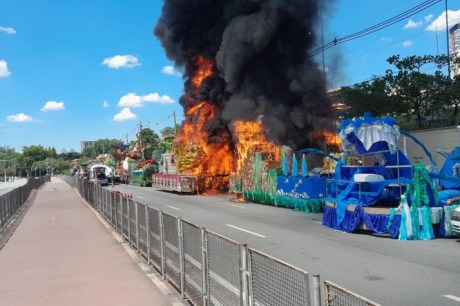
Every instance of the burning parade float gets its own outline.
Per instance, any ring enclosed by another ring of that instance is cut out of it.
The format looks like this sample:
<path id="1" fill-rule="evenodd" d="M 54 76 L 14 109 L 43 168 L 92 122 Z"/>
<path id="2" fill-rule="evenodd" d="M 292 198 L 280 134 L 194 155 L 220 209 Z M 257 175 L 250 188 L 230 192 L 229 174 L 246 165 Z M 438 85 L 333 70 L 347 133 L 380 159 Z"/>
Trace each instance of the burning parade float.
<path id="1" fill-rule="evenodd" d="M 203 193 L 235 191 L 241 194 L 263 196 L 268 188 L 273 195 L 273 181 L 264 178 L 269 174 L 273 175 L 281 164 L 281 148 L 285 145 L 293 150 L 304 147 L 325 147 L 322 132 L 334 130 L 330 103 L 326 96 L 325 82 L 319 67 L 308 53 L 315 45 L 315 35 L 306 38 L 305 33 L 313 33 L 319 17 L 319 5 L 316 1 L 296 2 L 282 1 L 274 3 L 261 1 L 243 4 L 239 1 L 180 2 L 165 1 L 161 15 L 153 31 L 160 41 L 169 59 L 183 71 L 184 91 L 179 101 L 183 108 L 185 117 L 178 135 L 174 141 L 172 155 L 165 155 L 158 174 L 152 175 L 152 184 L 155 188 L 180 192 L 194 192 Z M 253 170 L 254 160 L 259 164 L 263 173 Z M 253 180 L 261 177 L 260 183 Z"/>
<path id="2" fill-rule="evenodd" d="M 343 121 L 339 132 L 343 148 L 342 156 L 326 153 L 331 151 L 328 145 L 338 143 L 327 139 L 335 137 L 337 128 L 331 103 L 326 94 L 324 75 L 309 52 L 316 44 L 315 28 L 317 24 L 320 10 L 327 4 L 319 1 L 271 1 L 249 2 L 244 5 L 239 1 L 210 1 L 206 3 L 165 1 L 162 12 L 154 31 L 171 61 L 183 71 L 184 91 L 179 101 L 184 110 L 184 120 L 178 135 L 174 140 L 172 152 L 164 153 L 158 174 L 151 175 L 153 188 L 179 192 L 198 193 L 232 192 L 238 195 L 240 199 L 309 212 L 324 212 L 323 225 L 350 233 L 360 226 L 379 234 L 383 233 L 402 239 L 431 239 L 434 235 L 447 236 L 451 232 L 442 223 L 448 216 L 436 186 L 432 184 L 433 176 L 422 165 L 413 165 L 395 145 L 399 135 L 399 129 L 392 119 L 366 117 L 355 121 Z M 371 135 L 369 139 L 362 139 L 363 135 Z"/>

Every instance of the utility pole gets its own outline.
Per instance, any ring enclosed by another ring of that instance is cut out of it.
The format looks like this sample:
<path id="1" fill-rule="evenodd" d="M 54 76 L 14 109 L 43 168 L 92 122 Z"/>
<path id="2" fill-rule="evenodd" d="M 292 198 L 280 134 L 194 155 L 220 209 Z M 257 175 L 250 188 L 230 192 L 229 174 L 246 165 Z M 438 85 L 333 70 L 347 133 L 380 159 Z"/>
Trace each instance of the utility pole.
<path id="1" fill-rule="evenodd" d="M 448 67 L 448 76 L 450 77 L 451 72 L 450 59 L 450 54 L 449 35 L 448 18 L 448 2 L 449 1 L 445 0 L 445 4 L 446 20 L 446 29 L 447 47 Z"/>
<path id="2" fill-rule="evenodd" d="M 324 88 L 327 89 L 327 84 L 326 71 L 325 62 L 324 43 L 324 35 L 323 22 L 323 18 L 322 9 L 321 11 L 320 18 L 321 26 L 321 30 L 322 48 L 322 61 L 323 71 L 323 75 L 324 81 L 323 79 L 324 84 Z"/>
<path id="3" fill-rule="evenodd" d="M 142 123 L 143 122 L 139 122 L 139 130 L 138 137 L 140 148 L 142 148 L 142 139 L 141 132 L 143 128 Z"/>
<path id="4" fill-rule="evenodd" d="M 176 116 L 175 111 L 173 111 L 173 116 L 174 126 L 174 130 L 177 136 L 178 131 L 177 131 Z"/>

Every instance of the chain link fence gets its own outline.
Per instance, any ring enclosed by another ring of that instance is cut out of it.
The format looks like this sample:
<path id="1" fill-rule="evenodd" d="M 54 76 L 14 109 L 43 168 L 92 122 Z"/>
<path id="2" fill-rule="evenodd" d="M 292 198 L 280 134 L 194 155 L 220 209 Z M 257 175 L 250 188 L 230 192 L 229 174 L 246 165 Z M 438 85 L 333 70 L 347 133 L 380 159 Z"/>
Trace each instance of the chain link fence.
<path id="1" fill-rule="evenodd" d="M 343 305 L 364 306 L 378 306 L 380 305 L 363 297 L 352 292 L 329 281 L 324 281 L 325 299 L 325 306 L 339 306 Z"/>
<path id="2" fill-rule="evenodd" d="M 288 264 L 253 249 L 248 249 L 249 252 L 250 282 L 252 305 L 279 305 L 302 306 L 310 305 L 309 288 L 309 282 L 308 273 L 294 267 Z"/>
<path id="3" fill-rule="evenodd" d="M 379 305 L 363 297 L 327 281 L 323 281 L 324 297 L 321 298 L 319 282 L 319 276 L 313 276 L 313 296 L 310 296 L 310 288 L 309 273 L 268 255 L 182 219 L 145 205 L 131 200 L 123 195 L 115 194 L 95 184 L 68 177 L 62 177 L 67 183 L 77 188 L 80 193 L 141 255 L 181 292 L 182 297 L 194 305 L 245 306 L 277 306 L 281 305 L 292 306 L 302 305 L 311 306 L 332 306 Z"/>

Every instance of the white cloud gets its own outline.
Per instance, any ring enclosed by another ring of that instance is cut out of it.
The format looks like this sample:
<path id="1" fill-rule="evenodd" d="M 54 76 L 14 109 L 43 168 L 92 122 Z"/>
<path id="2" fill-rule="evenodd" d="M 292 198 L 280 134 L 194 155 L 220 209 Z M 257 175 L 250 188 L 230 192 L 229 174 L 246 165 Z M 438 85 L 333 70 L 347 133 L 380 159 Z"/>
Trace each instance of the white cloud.
<path id="1" fill-rule="evenodd" d="M 0 26 L 0 32 L 5 32 L 7 34 L 16 34 L 16 33 L 15 29 L 14 29 L 10 27 L 6 27 Z"/>
<path id="2" fill-rule="evenodd" d="M 143 101 L 142 103 L 141 97 L 137 95 L 134 93 L 129 93 L 122 97 L 121 97 L 118 103 L 118 106 L 123 107 L 142 107 L 144 103 Z"/>
<path id="3" fill-rule="evenodd" d="M 22 113 L 18 113 L 20 114 L 12 115 L 7 116 L 7 120 L 11 122 L 23 123 L 24 122 L 30 122 L 34 121 L 32 117 L 29 115 Z"/>
<path id="4" fill-rule="evenodd" d="M 137 118 L 136 114 L 132 113 L 130 109 L 131 108 L 123 108 L 120 112 L 113 117 L 113 120 L 116 121 L 123 121 L 132 120 Z"/>
<path id="5" fill-rule="evenodd" d="M 446 17 L 445 10 L 443 13 L 430 23 L 428 27 L 425 29 L 428 31 L 435 31 L 439 30 L 440 31 L 444 31 L 445 29 L 446 22 Z M 456 11 L 454 11 L 448 10 L 448 22 L 450 27 L 454 25 L 459 22 L 460 18 L 460 9 Z"/>
<path id="6" fill-rule="evenodd" d="M 420 27 L 423 23 L 422 21 L 417 21 L 417 22 L 411 19 L 410 18 L 406 25 L 404 25 L 403 29 L 412 29 Z"/>
<path id="7" fill-rule="evenodd" d="M 143 107 L 145 103 L 151 103 L 170 104 L 175 102 L 173 99 L 166 95 L 162 95 L 162 96 L 157 93 L 152 93 L 145 95 L 141 96 L 137 95 L 134 93 L 129 93 L 120 98 L 120 99 L 118 103 L 118 106 L 123 107 Z"/>
<path id="8" fill-rule="evenodd" d="M 165 104 L 170 104 L 174 103 L 174 100 L 170 97 L 166 95 L 161 95 L 161 96 L 157 93 L 150 93 L 150 94 L 143 96 L 142 99 L 143 100 L 146 102 L 156 103 Z"/>
<path id="9" fill-rule="evenodd" d="M 181 76 L 181 73 L 179 71 L 175 70 L 173 66 L 165 66 L 163 67 L 161 72 L 164 74 L 170 75 Z"/>
<path id="10" fill-rule="evenodd" d="M 140 65 L 138 58 L 132 55 L 116 55 L 116 56 L 109 58 L 104 59 L 102 63 L 100 64 L 105 65 L 109 68 L 117 69 L 122 68 L 132 68 Z"/>
<path id="11" fill-rule="evenodd" d="M 48 101 L 41 110 L 42 111 L 44 112 L 49 111 L 58 111 L 63 110 L 65 109 L 64 102 L 50 101 Z"/>
<path id="12" fill-rule="evenodd" d="M 102 107 L 105 108 L 109 108 L 110 106 L 108 102 L 107 101 L 103 101 Z"/>
<path id="13" fill-rule="evenodd" d="M 384 36 L 380 38 L 379 41 L 384 42 L 391 42 L 392 40 L 390 37 Z"/>
<path id="14" fill-rule="evenodd" d="M 402 43 L 403 48 L 404 47 L 409 47 L 414 44 L 413 43 L 413 42 L 409 40 L 405 41 Z"/>
<path id="15" fill-rule="evenodd" d="M 7 77 L 11 75 L 11 74 L 8 70 L 8 65 L 6 61 L 2 60 L 0 60 L 0 77 Z"/>
<path id="16" fill-rule="evenodd" d="M 430 14 L 424 17 L 425 22 L 428 22 L 432 20 L 434 16 L 432 15 L 434 14 Z"/>

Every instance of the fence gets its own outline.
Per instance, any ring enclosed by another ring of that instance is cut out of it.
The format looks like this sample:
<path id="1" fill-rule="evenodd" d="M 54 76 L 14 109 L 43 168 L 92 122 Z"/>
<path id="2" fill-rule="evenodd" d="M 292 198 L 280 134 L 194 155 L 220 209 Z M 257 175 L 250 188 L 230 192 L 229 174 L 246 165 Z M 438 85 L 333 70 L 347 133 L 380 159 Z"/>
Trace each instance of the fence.
<path id="1" fill-rule="evenodd" d="M 31 194 L 32 190 L 39 188 L 46 180 L 46 178 L 41 178 L 37 179 L 33 178 L 29 180 L 22 186 L 16 188 L 0 196 L 0 231 L 4 229 L 9 222 L 12 217 L 14 216 L 27 200 Z"/>
<path id="2" fill-rule="evenodd" d="M 458 116 L 454 118 L 443 119 L 431 120 L 415 122 L 414 121 L 402 122 L 399 125 L 401 130 L 410 131 L 422 130 L 438 128 L 453 127 L 454 127 L 460 124 L 460 117 Z"/>
<path id="3" fill-rule="evenodd" d="M 367 299 L 349 291 L 349 290 L 343 288 L 329 281 L 325 281 L 324 284 L 325 292 L 326 306 L 338 306 L 342 305 L 369 306 L 376 305 L 375 303 Z"/>
<path id="4" fill-rule="evenodd" d="M 109 223 L 152 265 L 160 272 L 163 278 L 173 284 L 184 298 L 194 305 L 223 305 L 256 306 L 260 305 L 321 306 L 320 286 L 314 283 L 312 297 L 310 293 L 309 276 L 307 272 L 247 246 L 247 245 L 234 241 L 190 222 L 135 201 L 89 182 L 83 181 L 77 178 L 63 177 L 66 182 L 77 188 L 80 193 L 105 219 Z M 323 305 L 378 305 L 370 301 L 329 282 L 323 282 L 326 293 Z M 314 276 L 313 280 L 319 283 L 319 276 Z"/>

